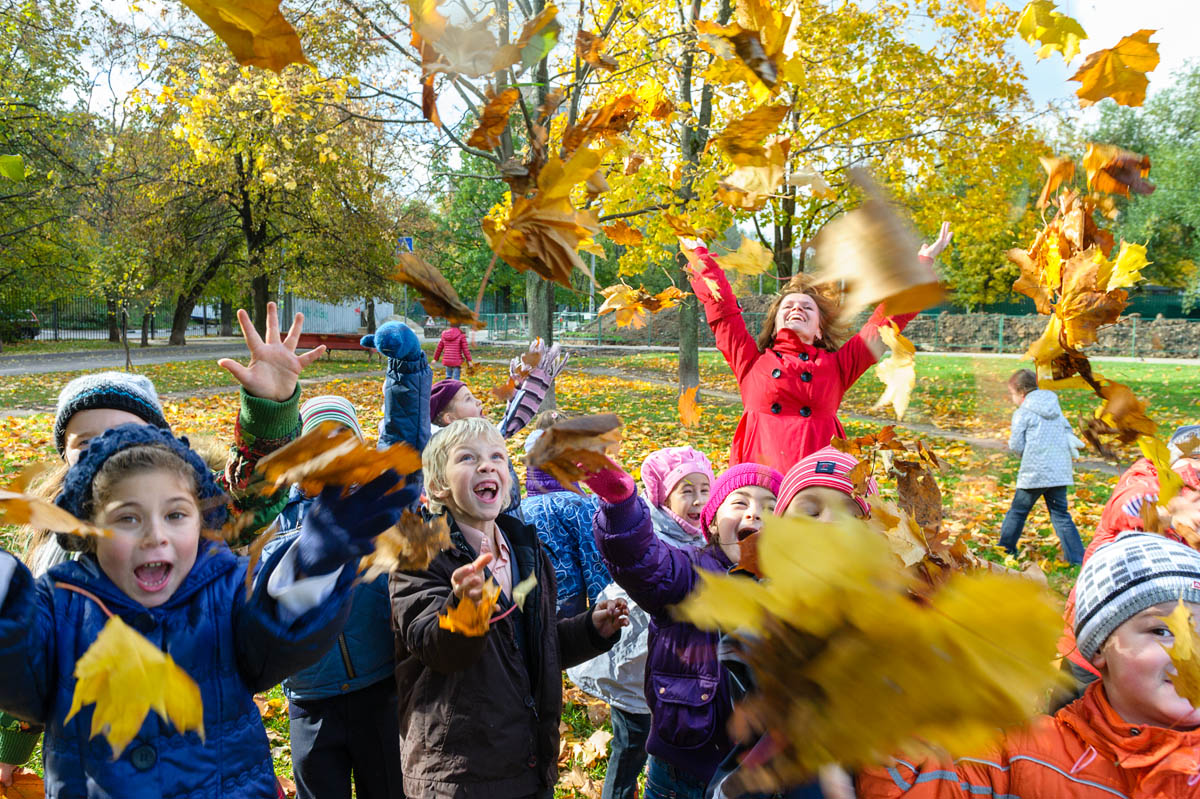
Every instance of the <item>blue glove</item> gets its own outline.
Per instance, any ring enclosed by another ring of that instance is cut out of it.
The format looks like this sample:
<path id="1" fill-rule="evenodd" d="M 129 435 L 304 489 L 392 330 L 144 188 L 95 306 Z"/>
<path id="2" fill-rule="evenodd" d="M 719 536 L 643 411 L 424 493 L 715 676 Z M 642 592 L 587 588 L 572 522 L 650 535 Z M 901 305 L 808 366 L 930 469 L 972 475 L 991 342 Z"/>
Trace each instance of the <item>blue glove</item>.
<path id="1" fill-rule="evenodd" d="M 304 576 L 316 576 L 331 573 L 343 565 L 368 553 L 373 549 L 373 539 L 398 521 L 404 509 L 420 498 L 421 486 L 419 481 L 414 481 L 391 493 L 386 493 L 396 487 L 402 478 L 391 470 L 344 496 L 342 486 L 329 486 L 324 488 L 303 519 L 297 545 L 297 565 Z"/>
<path id="2" fill-rule="evenodd" d="M 415 357 L 420 351 L 420 341 L 414 332 L 406 325 L 398 321 L 390 321 L 379 327 L 375 333 L 363 336 L 359 343 L 365 347 L 375 349 L 382 354 L 390 358 L 404 360 Z"/>

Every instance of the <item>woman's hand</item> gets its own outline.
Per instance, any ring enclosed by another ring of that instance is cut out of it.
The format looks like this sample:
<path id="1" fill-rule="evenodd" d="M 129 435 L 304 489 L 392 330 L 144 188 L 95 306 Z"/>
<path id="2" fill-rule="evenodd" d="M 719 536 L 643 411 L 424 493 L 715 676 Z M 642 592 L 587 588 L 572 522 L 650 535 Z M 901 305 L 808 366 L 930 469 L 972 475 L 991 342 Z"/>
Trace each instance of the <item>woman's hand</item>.
<path id="1" fill-rule="evenodd" d="M 482 598 L 485 567 L 492 562 L 494 556 L 490 553 L 485 553 L 470 564 L 458 568 L 451 574 L 451 586 L 454 596 L 460 600 L 465 598 L 478 603 Z"/>
<path id="2" fill-rule="evenodd" d="M 236 360 L 228 358 L 219 359 L 218 365 L 230 372 L 249 394 L 261 398 L 281 402 L 288 400 L 294 394 L 301 370 L 325 353 L 324 344 L 302 355 L 295 354 L 303 323 L 303 314 L 297 312 L 285 338 L 281 339 L 276 304 L 270 301 L 267 305 L 267 334 L 265 340 L 258 334 L 245 310 L 239 309 L 237 315 L 251 357 L 249 366 L 244 366 Z"/>
<path id="3" fill-rule="evenodd" d="M 604 638 L 609 638 L 616 634 L 620 629 L 630 624 L 628 616 L 629 611 L 627 602 L 623 599 L 607 599 L 596 604 L 592 613 L 592 621 L 598 633 Z"/>
<path id="4" fill-rule="evenodd" d="M 0 787 L 11 787 L 13 782 L 13 777 L 15 770 L 19 767 L 12 764 L 4 763 L 0 763 Z"/>
<path id="5" fill-rule="evenodd" d="M 948 221 L 943 221 L 938 238 L 930 244 L 922 244 L 918 252 L 919 256 L 931 259 L 936 259 L 946 248 L 950 243 L 953 235 Z"/>

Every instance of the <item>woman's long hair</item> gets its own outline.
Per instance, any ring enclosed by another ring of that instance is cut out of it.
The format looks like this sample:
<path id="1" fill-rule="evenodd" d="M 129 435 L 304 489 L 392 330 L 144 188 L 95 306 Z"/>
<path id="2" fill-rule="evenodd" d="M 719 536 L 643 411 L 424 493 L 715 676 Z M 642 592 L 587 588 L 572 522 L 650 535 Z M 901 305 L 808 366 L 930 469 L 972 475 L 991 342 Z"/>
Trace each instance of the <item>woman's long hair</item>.
<path id="1" fill-rule="evenodd" d="M 792 277 L 775 297 L 767 310 L 761 329 L 756 341 L 760 353 L 772 347 L 775 342 L 775 324 L 779 309 L 784 299 L 791 294 L 806 294 L 814 300 L 818 308 L 820 325 L 820 336 L 812 343 L 815 347 L 831 352 L 836 351 L 848 337 L 845 326 L 840 320 L 841 303 L 835 289 L 829 284 L 816 284 L 809 275 L 802 273 Z"/>

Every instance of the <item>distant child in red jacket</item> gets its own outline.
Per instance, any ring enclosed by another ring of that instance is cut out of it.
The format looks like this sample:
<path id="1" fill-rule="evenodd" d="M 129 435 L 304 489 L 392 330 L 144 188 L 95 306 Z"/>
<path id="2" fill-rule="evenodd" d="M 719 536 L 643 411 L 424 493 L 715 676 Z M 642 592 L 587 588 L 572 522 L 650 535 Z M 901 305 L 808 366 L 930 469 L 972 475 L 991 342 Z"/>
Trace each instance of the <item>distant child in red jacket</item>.
<path id="1" fill-rule="evenodd" d="M 446 368 L 446 379 L 460 379 L 462 363 L 472 364 L 467 336 L 459 325 L 451 325 L 441 335 L 434 354 L 434 360 L 443 363 Z"/>

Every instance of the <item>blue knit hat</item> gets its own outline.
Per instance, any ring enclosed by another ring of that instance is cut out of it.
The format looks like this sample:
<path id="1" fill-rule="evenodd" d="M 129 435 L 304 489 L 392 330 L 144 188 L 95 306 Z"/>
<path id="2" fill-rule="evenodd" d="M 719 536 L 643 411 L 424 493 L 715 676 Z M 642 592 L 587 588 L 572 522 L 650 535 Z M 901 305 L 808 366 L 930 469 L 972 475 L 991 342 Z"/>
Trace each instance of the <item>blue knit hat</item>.
<path id="1" fill-rule="evenodd" d="M 148 424 L 165 429 L 169 429 L 156 391 L 151 381 L 144 376 L 122 372 L 110 371 L 78 377 L 71 381 L 61 390 L 57 403 L 54 430 L 55 445 L 60 455 L 64 455 L 66 428 L 72 416 L 81 411 L 97 409 L 109 409 L 125 411 L 136 415 Z"/>
<path id="2" fill-rule="evenodd" d="M 168 450 L 179 457 L 193 469 L 198 487 L 198 500 L 204 512 L 204 523 L 208 529 L 219 529 L 224 525 L 227 515 L 226 504 L 218 499 L 224 494 L 201 457 L 190 448 L 186 437 L 176 438 L 167 430 L 135 423 L 129 423 L 111 429 L 91 440 L 79 460 L 65 475 L 61 492 L 55 501 L 58 506 L 83 519 L 89 518 L 93 510 L 92 488 L 95 477 L 107 460 L 120 451 L 139 446 L 154 446 Z M 78 536 L 58 534 L 59 541 L 65 550 L 76 550 L 82 549 L 82 540 Z"/>

